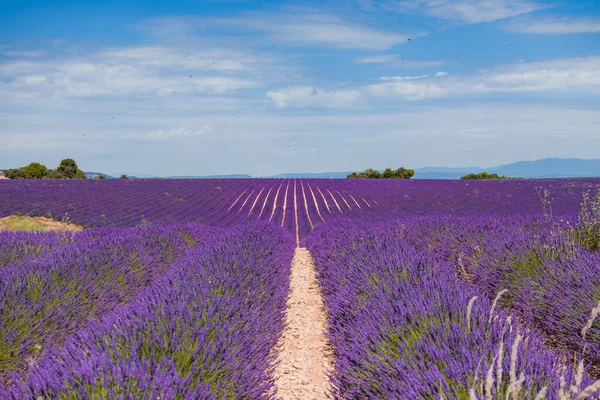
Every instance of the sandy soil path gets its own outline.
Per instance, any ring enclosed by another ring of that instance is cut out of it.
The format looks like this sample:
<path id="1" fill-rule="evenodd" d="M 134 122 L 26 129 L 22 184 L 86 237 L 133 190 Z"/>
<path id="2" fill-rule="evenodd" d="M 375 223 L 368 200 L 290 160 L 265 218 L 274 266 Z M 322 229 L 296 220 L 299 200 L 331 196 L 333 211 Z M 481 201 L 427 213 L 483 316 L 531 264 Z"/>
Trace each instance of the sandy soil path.
<path id="1" fill-rule="evenodd" d="M 329 387 L 329 380 L 326 373 L 333 368 L 332 357 L 325 334 L 327 329 L 325 309 L 317 281 L 314 261 L 307 248 L 297 248 L 293 259 L 290 288 L 290 296 L 287 303 L 287 326 L 279 343 L 280 352 L 278 358 L 279 364 L 275 371 L 277 393 L 279 397 L 285 400 L 298 399 L 326 399 Z"/>

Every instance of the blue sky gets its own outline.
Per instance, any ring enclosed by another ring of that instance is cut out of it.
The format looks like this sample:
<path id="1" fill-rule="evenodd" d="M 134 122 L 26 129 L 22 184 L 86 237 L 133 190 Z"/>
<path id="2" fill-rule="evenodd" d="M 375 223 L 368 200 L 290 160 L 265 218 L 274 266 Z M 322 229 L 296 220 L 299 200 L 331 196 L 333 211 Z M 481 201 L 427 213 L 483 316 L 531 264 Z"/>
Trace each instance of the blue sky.
<path id="1" fill-rule="evenodd" d="M 303 2 L 247 1 L 12 1 L 0 0 L 0 168 L 14 167 L 38 160 L 53 168 L 64 157 L 74 157 L 84 170 L 162 175 L 198 175 L 237 173 L 265 176 L 283 172 L 318 172 L 406 166 L 491 166 L 515 161 L 554 157 L 600 158 L 600 1 L 487 0 L 362 0 Z"/>

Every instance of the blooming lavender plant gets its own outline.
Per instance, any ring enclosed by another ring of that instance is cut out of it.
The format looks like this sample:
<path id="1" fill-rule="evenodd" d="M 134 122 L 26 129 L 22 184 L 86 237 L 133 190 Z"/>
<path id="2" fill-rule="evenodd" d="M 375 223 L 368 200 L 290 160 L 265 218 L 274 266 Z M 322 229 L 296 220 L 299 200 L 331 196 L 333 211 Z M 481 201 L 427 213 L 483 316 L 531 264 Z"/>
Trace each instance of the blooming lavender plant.
<path id="1" fill-rule="evenodd" d="M 101 231 L 92 231 L 72 236 L 72 241 L 23 264 L 12 264 L 2 268 L 0 276 L 0 379 L 11 380 L 10 376 L 32 364 L 49 348 L 61 344 L 67 335 L 87 324 L 89 320 L 99 318 L 119 304 L 128 301 L 161 274 L 190 247 L 183 235 L 188 235 L 198 241 L 204 240 L 212 234 L 213 229 L 176 227 L 154 227 Z M 49 236 L 30 234 L 30 244 L 38 238 L 44 243 Z"/>
<path id="2" fill-rule="evenodd" d="M 63 346 L 55 347 L 18 378 L 2 398 L 22 399 L 51 398 L 195 399 L 222 398 L 273 398 L 271 373 L 276 355 L 273 348 L 283 330 L 290 264 L 295 244 L 291 236 L 281 229 L 269 224 L 250 224 L 217 234 L 210 242 L 186 254 L 164 275 L 149 286 L 128 304 L 118 307 L 98 321 L 76 332 L 66 340 Z"/>
<path id="3" fill-rule="evenodd" d="M 553 352 L 544 345 L 545 335 L 530 326 L 517 325 L 510 316 L 494 307 L 494 303 L 475 286 L 457 278 L 455 265 L 414 250 L 411 245 L 395 236 L 388 226 L 380 227 L 340 221 L 318 228 L 307 240 L 308 245 L 315 258 L 329 316 L 330 329 L 329 336 L 336 353 L 336 369 L 333 375 L 334 398 L 354 399 L 365 398 L 440 398 L 456 399 L 491 398 L 559 398 L 565 386 L 574 388 L 567 398 L 575 398 L 593 383 L 585 372 L 572 368 L 567 353 Z"/>
<path id="4" fill-rule="evenodd" d="M 576 213 L 580 206 L 582 192 L 597 191 L 600 186 L 600 179 L 492 181 L 344 180 L 300 179 L 240 179 L 156 180 L 69 180 L 13 180 L 0 185 L 0 217 L 15 214 L 69 216 L 70 222 L 90 227 L 131 227 L 143 224 L 157 225 L 184 222 L 193 222 L 226 227 L 257 220 L 268 221 L 284 227 L 304 239 L 314 226 L 342 217 L 348 217 L 371 221 L 380 221 L 412 216 L 443 215 L 471 216 L 494 215 L 503 216 L 533 214 L 541 214 L 543 210 L 536 189 L 552 192 L 552 209 L 555 215 Z"/>

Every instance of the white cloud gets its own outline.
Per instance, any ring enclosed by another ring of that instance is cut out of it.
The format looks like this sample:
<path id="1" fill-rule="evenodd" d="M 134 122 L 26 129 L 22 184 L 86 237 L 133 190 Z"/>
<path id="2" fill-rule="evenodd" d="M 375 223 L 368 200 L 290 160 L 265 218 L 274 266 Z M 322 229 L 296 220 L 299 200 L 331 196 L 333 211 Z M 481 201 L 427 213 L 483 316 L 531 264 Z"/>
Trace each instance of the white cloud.
<path id="1" fill-rule="evenodd" d="M 596 33 L 600 32 L 600 18 L 596 17 L 583 17 L 579 18 L 567 17 L 545 17 L 543 18 L 530 18 L 508 24 L 505 26 L 509 31 L 528 34 L 564 34 L 587 33 Z"/>
<path id="2" fill-rule="evenodd" d="M 402 12 L 416 12 L 447 20 L 470 24 L 474 24 L 494 21 L 529 13 L 546 7 L 539 3 L 527 0 L 479 0 L 475 1 L 471 0 L 399 0 L 397 1 L 390 1 L 386 3 L 387 8 Z"/>
<path id="3" fill-rule="evenodd" d="M 464 84 L 472 91 L 477 92 L 528 92 L 551 91 L 594 93 L 600 93 L 600 56 L 563 59 L 525 63 L 512 64 L 483 73 L 471 80 L 465 80 Z"/>
<path id="4" fill-rule="evenodd" d="M 213 131 L 206 123 L 201 129 L 193 131 L 188 129 L 184 127 L 175 128 L 168 130 L 159 129 L 150 131 L 145 137 L 152 139 L 167 139 L 179 137 L 198 136 Z M 126 138 L 139 138 L 139 136 L 130 136 Z"/>
<path id="5" fill-rule="evenodd" d="M 272 33 L 278 40 L 293 44 L 320 44 L 332 47 L 374 50 L 385 50 L 399 44 L 406 43 L 411 35 L 395 33 L 356 24 L 352 24 L 333 16 L 311 15 L 293 16 L 289 18 L 277 18 L 277 20 L 265 20 L 258 23 L 261 28 Z"/>
<path id="6" fill-rule="evenodd" d="M 327 91 L 307 86 L 291 86 L 286 88 L 275 91 L 268 91 L 266 95 L 269 99 L 273 107 L 278 109 L 319 108 L 340 109 L 350 107 L 357 102 L 361 94 L 355 90 L 345 90 Z"/>
<path id="7" fill-rule="evenodd" d="M 407 43 L 409 38 L 413 38 L 424 35 L 418 32 L 410 34 L 381 29 L 345 20 L 335 15 L 325 14 L 313 9 L 301 9 L 294 12 L 260 13 L 249 13 L 239 17 L 225 18 L 201 18 L 179 17 L 160 18 L 147 21 L 144 25 L 144 29 L 154 31 L 169 37 L 201 37 L 204 30 L 216 27 L 224 27 L 240 30 L 253 31 L 258 35 L 266 36 L 270 41 L 299 46 L 307 45 L 351 49 L 376 50 L 385 50 L 399 44 Z"/>
<path id="8" fill-rule="evenodd" d="M 417 100 L 443 96 L 462 95 L 475 95 L 483 93 L 523 93 L 546 92 L 581 93 L 600 93 L 600 56 L 591 56 L 578 58 L 560 59 L 527 63 L 522 62 L 501 66 L 491 70 L 481 72 L 474 75 L 457 75 L 449 76 L 444 72 L 437 72 L 433 78 L 426 75 L 414 76 L 380 77 L 382 83 L 370 85 L 365 87 L 370 94 L 377 96 L 395 96 L 408 100 Z"/>
<path id="9" fill-rule="evenodd" d="M 24 76 L 19 77 L 17 81 L 22 83 L 23 85 L 30 86 L 34 86 L 39 85 L 46 82 L 48 78 L 44 75 L 26 75 Z"/>
<path id="10" fill-rule="evenodd" d="M 370 98 L 390 98 L 411 101 L 456 96 L 475 96 L 487 93 L 525 93 L 548 92 L 600 94 L 600 56 L 511 64 L 472 75 L 449 75 L 445 72 L 439 71 L 433 76 L 426 75 L 410 76 L 382 76 L 380 82 L 339 91 L 324 91 L 305 86 L 297 86 L 277 91 L 268 92 L 267 96 L 275 108 L 343 108 L 351 106 L 361 99 L 366 101 Z"/>
<path id="11" fill-rule="evenodd" d="M 163 95 L 204 93 L 209 94 L 220 94 L 261 86 L 261 69 L 269 66 L 269 62 L 241 52 L 211 50 L 197 51 L 186 49 L 156 47 L 114 49 L 80 57 L 55 60 L 19 60 L 0 63 L 0 91 L 26 92 L 48 97 L 83 97 L 116 96 L 143 94 Z"/>
<path id="12" fill-rule="evenodd" d="M 422 75 L 420 76 L 401 76 L 381 77 L 380 80 L 383 81 L 409 81 L 427 78 L 430 76 L 426 75 Z"/>
<path id="13" fill-rule="evenodd" d="M 361 64 L 385 64 L 393 62 L 395 62 L 402 57 L 400 55 L 392 54 L 388 54 L 386 55 L 373 56 L 363 57 L 358 59 L 354 62 Z"/>
<path id="14" fill-rule="evenodd" d="M 445 63 L 440 60 L 429 60 L 407 59 L 399 55 L 393 54 L 388 55 L 368 56 L 359 58 L 355 60 L 355 63 L 360 64 L 369 64 L 391 66 L 398 68 L 414 69 L 421 68 L 428 68 L 438 66 Z"/>
<path id="15" fill-rule="evenodd" d="M 419 80 L 428 76 L 421 76 L 419 77 L 382 77 L 382 83 L 369 85 L 364 88 L 369 95 L 377 97 L 394 97 L 409 101 L 419 100 L 440 97 L 446 94 L 446 90 L 434 82 L 420 82 Z"/>
<path id="16" fill-rule="evenodd" d="M 243 71 L 256 71 L 259 64 L 264 64 L 264 57 L 260 58 L 255 55 L 219 49 L 209 49 L 200 51 L 184 48 L 169 48 L 161 46 L 147 46 L 143 47 L 136 47 L 118 48 L 107 50 L 100 54 L 103 58 L 130 65 L 139 65 L 161 68 L 172 68 L 176 67 L 180 69 L 191 70 L 196 70 L 205 71 L 205 70 L 226 72 Z"/>

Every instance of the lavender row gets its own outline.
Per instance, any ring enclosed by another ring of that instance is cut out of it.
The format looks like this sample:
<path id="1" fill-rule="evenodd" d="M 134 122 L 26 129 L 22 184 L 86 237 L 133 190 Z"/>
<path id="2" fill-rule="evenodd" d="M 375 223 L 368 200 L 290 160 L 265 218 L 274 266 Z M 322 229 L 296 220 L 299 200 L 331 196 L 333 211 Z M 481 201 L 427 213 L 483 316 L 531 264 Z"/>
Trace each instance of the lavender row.
<path id="1" fill-rule="evenodd" d="M 11 375 L 25 368 L 51 347 L 61 344 L 66 335 L 83 326 L 91 319 L 99 318 L 119 304 L 128 301 L 163 272 L 189 248 L 208 238 L 215 228 L 181 226 L 177 227 L 147 227 L 117 230 L 108 228 L 75 234 L 70 237 L 71 241 L 44 253 L 24 264 L 12 263 L 1 269 L 0 281 L 0 380 L 10 379 Z M 31 233 L 28 242 L 34 247 L 37 240 L 47 245 L 49 236 Z M 20 234 L 24 242 L 26 234 Z"/>
<path id="2" fill-rule="evenodd" d="M 52 398 L 188 399 L 233 398 L 273 398 L 272 373 L 275 356 L 273 349 L 283 329 L 291 261 L 294 248 L 293 238 L 283 230 L 270 224 L 258 223 L 234 228 L 218 234 L 205 245 L 185 255 L 165 275 L 148 287 L 134 300 L 72 335 L 62 347 L 55 348 L 40 360 L 3 398 L 23 399 Z"/>
<path id="3" fill-rule="evenodd" d="M 282 226 L 302 238 L 316 225 L 330 219 L 347 214 L 367 212 L 375 202 L 369 194 L 361 192 L 361 188 L 342 181 L 275 179 L 209 179 L 205 180 L 186 180 L 78 181 L 53 181 L 17 180 L 4 183 L 0 187 L 0 195 L 3 199 L 0 209 L 0 217 L 13 214 L 42 215 L 59 219 L 67 218 L 72 222 L 92 227 L 111 226 L 125 227 L 143 224 L 160 224 L 182 222 L 196 222 L 225 227 L 258 220 L 268 221 Z"/>
<path id="4" fill-rule="evenodd" d="M 600 252 L 592 252 L 579 244 L 574 233 L 576 216 L 549 221 L 535 217 L 503 218 L 429 218 L 390 224 L 389 229 L 416 246 L 427 251 L 439 260 L 447 260 L 455 265 L 463 279 L 468 280 L 490 296 L 503 290 L 507 290 L 500 300 L 500 304 L 506 307 L 523 319 L 544 331 L 555 345 L 563 346 L 578 354 L 583 354 L 596 365 L 600 367 L 600 319 L 594 320 L 584 333 L 583 328 L 587 325 L 592 311 L 600 302 Z"/>
<path id="5" fill-rule="evenodd" d="M 574 213 L 578 210 L 582 192 L 600 187 L 600 179 L 501 181 L 490 182 L 480 181 L 347 180 L 289 179 L 207 179 L 203 180 L 119 180 L 89 181 L 13 180 L 0 183 L 0 217 L 19 213 L 49 216 L 58 219 L 66 218 L 81 225 L 96 227 L 110 226 L 129 227 L 141 224 L 168 224 L 180 222 L 195 222 L 223 227 L 259 220 L 282 226 L 298 236 L 298 240 L 304 239 L 315 226 L 344 216 L 371 221 L 380 221 L 409 216 L 440 215 L 450 214 L 463 216 L 533 214 L 541 214 L 540 187 L 548 189 L 552 196 L 552 207 L 556 214 Z"/>
<path id="6" fill-rule="evenodd" d="M 575 372 L 566 353 L 553 353 L 543 345 L 545 337 L 532 328 L 522 329 L 505 313 L 494 310 L 493 301 L 468 283 L 457 279 L 454 265 L 431 257 L 398 238 L 388 226 L 381 227 L 358 222 L 338 221 L 319 228 L 309 236 L 307 243 L 315 259 L 329 317 L 329 337 L 335 351 L 335 364 L 333 397 L 342 399 L 383 398 L 440 398 L 444 399 L 513 398 L 574 398 L 592 383 L 582 365 Z"/>
<path id="7" fill-rule="evenodd" d="M 34 234 L 29 232 L 0 231 L 0 269 L 11 264 L 23 264 L 59 246 L 60 244 L 72 242 L 73 233 L 42 232 Z"/>

